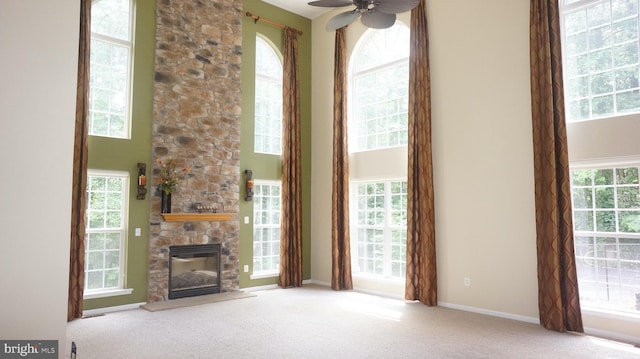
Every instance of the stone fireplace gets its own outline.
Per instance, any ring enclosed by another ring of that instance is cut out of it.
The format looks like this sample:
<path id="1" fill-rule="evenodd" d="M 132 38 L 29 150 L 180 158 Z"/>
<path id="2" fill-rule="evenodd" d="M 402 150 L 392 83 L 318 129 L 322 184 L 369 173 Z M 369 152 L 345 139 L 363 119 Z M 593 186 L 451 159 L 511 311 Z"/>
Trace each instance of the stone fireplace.
<path id="1" fill-rule="evenodd" d="M 220 292 L 239 290 L 238 249 L 239 245 L 238 222 L 240 179 L 240 130 L 241 96 L 240 72 L 242 35 L 242 1 L 216 0 L 158 0 L 155 46 L 154 86 L 153 90 L 152 161 L 172 159 L 179 168 L 190 168 L 172 195 L 172 213 L 196 213 L 198 207 L 215 207 L 231 217 L 223 220 L 202 218 L 165 219 L 160 215 L 160 195 L 152 189 L 151 198 L 150 236 L 148 251 L 149 260 L 147 302 L 169 300 L 170 247 L 177 246 L 214 244 L 219 246 L 220 255 L 218 276 Z M 151 167 L 152 183 L 158 178 L 159 166 L 154 162 Z"/>

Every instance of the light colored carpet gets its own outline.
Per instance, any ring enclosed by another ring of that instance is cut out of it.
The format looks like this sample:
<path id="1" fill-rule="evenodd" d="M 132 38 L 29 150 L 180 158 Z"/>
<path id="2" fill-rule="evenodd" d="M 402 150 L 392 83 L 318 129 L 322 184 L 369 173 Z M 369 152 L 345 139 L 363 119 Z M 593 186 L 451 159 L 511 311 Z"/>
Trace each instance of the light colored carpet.
<path id="1" fill-rule="evenodd" d="M 68 324 L 67 341 L 67 354 L 72 340 L 76 342 L 78 349 L 78 359 L 134 358 L 138 359 L 153 358 L 323 358 L 451 358 L 524 359 L 528 358 L 563 359 L 640 359 L 640 349 L 627 345 L 586 336 L 549 331 L 538 325 L 439 307 L 433 307 L 354 292 L 337 292 L 327 288 L 312 285 L 301 288 L 277 289 L 254 292 L 257 296 L 240 300 L 232 300 L 153 312 L 140 309 L 109 313 L 103 316 L 74 320 Z"/>
<path id="2" fill-rule="evenodd" d="M 237 299 L 247 298 L 256 296 L 256 294 L 247 292 L 237 291 L 233 292 L 228 292 L 216 294 L 205 295 L 193 297 L 181 298 L 167 301 L 150 303 L 142 305 L 141 308 L 152 312 L 158 311 L 205 304 Z"/>

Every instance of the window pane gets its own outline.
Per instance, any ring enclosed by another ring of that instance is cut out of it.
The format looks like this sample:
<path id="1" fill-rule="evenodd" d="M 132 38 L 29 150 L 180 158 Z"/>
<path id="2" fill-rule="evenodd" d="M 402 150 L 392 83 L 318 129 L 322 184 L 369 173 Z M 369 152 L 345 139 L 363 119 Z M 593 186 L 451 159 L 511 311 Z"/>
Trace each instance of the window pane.
<path id="1" fill-rule="evenodd" d="M 129 23 L 130 19 L 130 4 L 129 0 L 101 0 L 92 2 L 91 15 L 91 31 L 97 33 L 124 40 L 129 40 L 130 27 Z"/>
<path id="2" fill-rule="evenodd" d="M 619 226 L 621 232 L 630 233 L 640 233 L 640 211 L 620 211 L 619 216 Z"/>
<path id="3" fill-rule="evenodd" d="M 640 192 L 638 186 L 632 187 L 620 187 L 617 192 L 617 200 L 619 208 L 640 208 Z"/>
<path id="4" fill-rule="evenodd" d="M 407 27 L 399 23 L 390 28 L 382 30 L 369 30 L 363 39 L 358 51 L 354 55 L 352 69 L 354 119 L 353 124 L 350 128 L 350 135 L 354 140 L 353 151 L 361 151 L 407 145 L 408 77 L 409 32 Z"/>
<path id="5" fill-rule="evenodd" d="M 638 21 L 638 0 L 602 0 L 590 2 L 577 0 L 562 2 L 565 6 L 570 3 L 583 2 L 586 7 L 563 8 L 563 57 L 567 121 L 572 121 L 595 118 L 610 117 L 614 115 L 640 112 L 640 81 Z"/>
<path id="6" fill-rule="evenodd" d="M 126 189 L 128 181 L 128 173 L 110 175 L 96 174 L 89 171 L 87 182 L 87 196 L 88 202 L 86 214 L 87 231 L 85 235 L 86 240 L 85 291 L 92 292 L 97 292 L 107 289 L 118 288 L 122 286 L 123 246 L 126 229 L 125 217 Z"/>
<path id="7" fill-rule="evenodd" d="M 261 37 L 257 35 L 256 40 L 256 57 L 255 100 L 255 118 L 254 139 L 254 152 L 281 155 L 282 149 L 282 64 L 273 47 L 269 44 Z"/>
<path id="8" fill-rule="evenodd" d="M 359 183 L 353 189 L 355 207 L 352 213 L 357 213 L 357 220 L 352 236 L 352 250 L 355 260 L 352 261 L 354 273 L 364 273 L 381 277 L 404 278 L 406 266 L 406 194 L 407 190 L 406 181 Z"/>
<path id="9" fill-rule="evenodd" d="M 592 195 L 592 188 L 573 188 L 573 208 L 588 209 L 593 208 Z"/>
<path id="10" fill-rule="evenodd" d="M 614 195 L 614 187 L 607 187 L 605 188 L 596 188 L 595 191 L 596 201 L 596 205 L 595 203 L 596 208 L 614 208 L 615 204 Z"/>
<path id="11" fill-rule="evenodd" d="M 638 166 L 613 168 L 599 168 L 571 171 L 574 208 L 574 236 L 576 263 L 582 304 L 605 309 L 637 313 L 640 312 L 636 305 L 636 293 L 640 293 L 640 227 L 640 187 L 638 183 Z M 596 196 L 591 210 L 588 197 L 591 190 Z"/>
<path id="12" fill-rule="evenodd" d="M 102 271 L 99 271 L 95 272 L 91 271 L 91 272 L 86 273 L 87 281 L 86 285 L 87 289 L 92 290 L 99 289 L 103 288 L 103 279 L 104 279 Z"/>
<path id="13" fill-rule="evenodd" d="M 279 269 L 280 241 L 280 215 L 281 207 L 280 203 L 281 183 L 265 182 L 256 181 L 254 184 L 254 223 L 253 246 L 253 274 L 270 273 L 268 274 L 277 273 Z"/>
<path id="14" fill-rule="evenodd" d="M 93 135 L 120 138 L 127 138 L 129 134 L 129 113 L 130 61 L 132 49 L 131 34 L 131 0 L 102 0 L 93 2 L 91 25 L 92 26 L 90 64 L 89 115 L 89 134 Z"/>
<path id="15" fill-rule="evenodd" d="M 593 211 L 582 211 L 574 210 L 574 227 L 576 231 L 594 231 L 593 224 Z"/>

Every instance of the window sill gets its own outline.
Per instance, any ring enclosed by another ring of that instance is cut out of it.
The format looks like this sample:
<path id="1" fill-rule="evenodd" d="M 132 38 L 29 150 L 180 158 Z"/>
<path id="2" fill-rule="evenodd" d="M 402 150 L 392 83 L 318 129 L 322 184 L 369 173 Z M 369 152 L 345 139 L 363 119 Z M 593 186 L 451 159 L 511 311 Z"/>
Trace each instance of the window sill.
<path id="1" fill-rule="evenodd" d="M 628 312 L 616 311 L 592 307 L 582 306 L 581 310 L 583 314 L 590 315 L 596 317 L 600 317 L 620 320 L 621 319 L 627 320 L 635 322 L 640 322 L 640 314 L 637 314 Z"/>
<path id="2" fill-rule="evenodd" d="M 104 291 L 89 293 L 85 293 L 83 296 L 83 300 L 92 299 L 107 297 L 118 296 L 131 294 L 134 290 L 131 288 L 127 288 L 125 289 L 119 289 Z"/>
<path id="3" fill-rule="evenodd" d="M 259 273 L 254 275 L 250 275 L 250 279 L 252 280 L 257 279 L 269 278 L 278 277 L 280 273 L 276 272 L 272 272 L 270 273 Z"/>

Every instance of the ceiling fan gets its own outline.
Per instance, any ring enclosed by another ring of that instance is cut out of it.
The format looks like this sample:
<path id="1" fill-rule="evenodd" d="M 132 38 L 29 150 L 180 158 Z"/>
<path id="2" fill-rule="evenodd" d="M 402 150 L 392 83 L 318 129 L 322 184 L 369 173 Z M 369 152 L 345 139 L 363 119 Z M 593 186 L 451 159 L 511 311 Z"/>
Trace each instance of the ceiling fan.
<path id="1" fill-rule="evenodd" d="M 408 11 L 414 8 L 419 4 L 420 0 L 319 0 L 310 2 L 309 1 L 308 5 L 320 7 L 343 7 L 352 5 L 357 7 L 353 10 L 341 13 L 331 18 L 326 25 L 326 30 L 334 30 L 348 25 L 360 17 L 363 24 L 368 27 L 378 29 L 382 29 L 390 27 L 395 23 L 397 13 Z"/>

